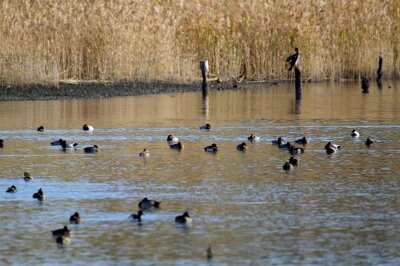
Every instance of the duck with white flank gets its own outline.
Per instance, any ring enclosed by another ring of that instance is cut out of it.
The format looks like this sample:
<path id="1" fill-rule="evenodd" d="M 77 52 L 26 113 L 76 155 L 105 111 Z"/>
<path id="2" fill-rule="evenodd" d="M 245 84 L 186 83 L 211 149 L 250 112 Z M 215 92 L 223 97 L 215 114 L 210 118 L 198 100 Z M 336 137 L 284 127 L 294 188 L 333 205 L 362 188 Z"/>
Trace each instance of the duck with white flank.
<path id="1" fill-rule="evenodd" d="M 192 219 L 187 211 L 185 212 L 181 215 L 175 217 L 175 222 L 179 224 L 184 224 L 191 223 L 192 221 Z"/>
<path id="2" fill-rule="evenodd" d="M 71 235 L 72 231 L 66 226 L 63 226 L 65 227 L 60 229 L 54 230 L 52 232 L 53 237 L 56 241 L 56 243 L 63 245 L 69 244 L 71 241 Z"/>
<path id="3" fill-rule="evenodd" d="M 365 142 L 366 145 L 369 146 L 373 144 L 374 142 L 369 136 Z"/>
<path id="4" fill-rule="evenodd" d="M 304 136 L 305 137 L 303 137 L 299 139 L 295 140 L 295 143 L 305 145 L 310 141 Z"/>
<path id="5" fill-rule="evenodd" d="M 143 215 L 143 211 L 141 210 L 139 210 L 137 214 L 134 214 L 130 215 L 130 219 L 132 219 L 134 221 L 141 222 L 141 216 Z"/>
<path id="6" fill-rule="evenodd" d="M 259 142 L 260 141 L 260 137 L 253 134 L 251 134 L 248 138 L 249 141 L 254 142 Z"/>
<path id="7" fill-rule="evenodd" d="M 237 150 L 242 151 L 243 151 L 247 150 L 247 146 L 245 142 L 242 143 L 238 145 L 237 146 Z"/>
<path id="8" fill-rule="evenodd" d="M 293 154 L 293 155 L 297 154 L 304 153 L 305 149 L 304 151 L 304 148 L 294 147 L 296 146 L 293 146 L 289 147 L 289 153 Z"/>
<path id="9" fill-rule="evenodd" d="M 177 143 L 169 145 L 171 149 L 180 150 L 182 150 L 184 147 L 184 145 L 180 142 Z"/>
<path id="10" fill-rule="evenodd" d="M 29 181 L 33 180 L 33 176 L 32 178 L 29 172 L 24 172 L 24 177 L 23 178 L 25 182 L 29 182 Z"/>
<path id="11" fill-rule="evenodd" d="M 39 132 L 44 132 L 45 128 L 44 130 L 44 125 L 43 127 L 42 125 L 38 127 L 37 130 Z"/>
<path id="12" fill-rule="evenodd" d="M 146 149 L 143 150 L 143 151 L 139 153 L 139 157 L 145 157 L 146 158 L 150 156 L 150 154 L 148 150 Z"/>
<path id="13" fill-rule="evenodd" d="M 84 150 L 85 153 L 96 153 L 100 151 L 100 150 L 97 145 L 95 145 L 91 147 L 85 147 Z"/>
<path id="14" fill-rule="evenodd" d="M 80 219 L 81 219 L 79 214 L 80 213 L 76 212 L 74 214 L 70 216 L 69 220 L 71 224 L 76 224 L 80 223 Z"/>
<path id="15" fill-rule="evenodd" d="M 337 150 L 339 150 L 341 146 L 333 143 L 332 142 L 328 142 L 325 146 L 325 151 L 326 149 L 327 154 L 333 154 L 337 152 Z"/>
<path id="16" fill-rule="evenodd" d="M 73 143 L 69 143 L 65 140 L 62 140 L 61 146 L 64 151 L 67 150 L 74 149 L 78 144 L 79 143 L 71 142 Z"/>
<path id="17" fill-rule="evenodd" d="M 352 130 L 351 135 L 353 137 L 359 137 L 360 136 L 359 132 L 355 131 L 357 130 Z"/>
<path id="18" fill-rule="evenodd" d="M 217 144 L 213 143 L 212 145 L 208 146 L 207 146 L 203 149 L 207 152 L 211 152 L 214 153 L 218 151 L 218 149 Z"/>
<path id="19" fill-rule="evenodd" d="M 35 193 L 33 194 L 33 198 L 35 198 L 39 200 L 39 201 L 43 201 L 45 197 L 45 196 L 41 188 L 40 188 L 37 193 Z"/>
<path id="20" fill-rule="evenodd" d="M 171 135 L 168 135 L 167 140 L 167 141 L 172 142 L 178 142 L 179 140 L 179 138 L 175 136 Z"/>
<path id="21" fill-rule="evenodd" d="M 12 187 L 7 187 L 9 188 L 5 191 L 8 193 L 16 193 L 17 191 L 17 189 L 15 185 L 10 186 Z"/>
<path id="22" fill-rule="evenodd" d="M 161 203 L 161 202 L 153 200 L 150 200 L 146 197 L 142 199 L 138 204 L 139 209 L 144 210 L 150 209 L 153 208 L 159 208 Z"/>
<path id="23" fill-rule="evenodd" d="M 93 131 L 94 129 L 94 127 L 90 125 L 86 124 L 84 124 L 83 127 L 83 131 Z"/>
<path id="24" fill-rule="evenodd" d="M 285 162 L 283 166 L 282 167 L 283 170 L 288 171 L 293 169 L 293 165 L 288 162 Z"/>
<path id="25" fill-rule="evenodd" d="M 289 163 L 290 164 L 294 166 L 298 166 L 299 162 L 299 160 L 297 158 L 291 157 L 290 156 Z"/>

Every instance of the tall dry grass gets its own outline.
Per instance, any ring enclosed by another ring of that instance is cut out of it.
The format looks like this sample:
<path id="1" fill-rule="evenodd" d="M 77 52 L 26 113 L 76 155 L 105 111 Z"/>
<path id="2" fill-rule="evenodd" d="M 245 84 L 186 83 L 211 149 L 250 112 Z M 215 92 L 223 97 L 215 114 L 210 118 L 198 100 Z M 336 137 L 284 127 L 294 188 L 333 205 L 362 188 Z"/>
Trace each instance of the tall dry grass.
<path id="1" fill-rule="evenodd" d="M 282 79 L 291 78 L 284 60 L 297 46 L 303 51 L 300 63 L 305 78 L 316 79 L 356 78 L 361 75 L 375 75 L 379 53 L 384 56 L 384 72 L 387 77 L 400 77 L 400 0 L 366 0 L 360 1 L 338 0 L 277 1 L 273 0 L 151 0 L 147 1 L 131 0 L 61 0 L 55 1 L 33 0 L 1 0 L 0 5 L 0 85 L 20 85 L 33 83 L 56 84 L 63 79 L 98 80 L 136 80 L 145 81 L 164 80 L 182 82 L 199 79 L 199 59 L 209 59 L 210 74 L 224 78 L 243 75 L 248 79 L 261 80 Z"/>

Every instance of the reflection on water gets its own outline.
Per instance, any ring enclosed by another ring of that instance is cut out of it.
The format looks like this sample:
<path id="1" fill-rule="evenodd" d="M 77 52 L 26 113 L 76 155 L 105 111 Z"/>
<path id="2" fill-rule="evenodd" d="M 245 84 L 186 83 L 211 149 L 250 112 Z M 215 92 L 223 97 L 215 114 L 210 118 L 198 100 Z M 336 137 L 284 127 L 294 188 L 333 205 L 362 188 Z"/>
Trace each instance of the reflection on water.
<path id="1" fill-rule="evenodd" d="M 386 81 L 382 90 L 371 86 L 369 94 L 362 94 L 358 83 L 325 84 L 308 84 L 304 86 L 301 102 L 295 100 L 293 86 L 263 89 L 211 92 L 206 99 L 199 93 L 146 96 L 95 100 L 0 102 L 0 138 L 5 139 L 5 147 L 0 150 L 0 188 L 4 190 L 14 184 L 18 190 L 16 194 L 0 193 L 0 216 L 3 223 L 0 230 L 0 264 L 70 264 L 74 263 L 104 265 L 162 264 L 171 265 L 208 265 L 206 249 L 211 245 L 214 255 L 211 264 L 238 265 L 355 265 L 396 265 L 400 263 L 399 244 L 400 207 L 398 170 L 400 118 L 398 84 Z M 291 141 L 306 135 L 310 140 L 304 154 L 298 155 L 301 164 L 290 172 L 282 171 L 282 165 L 291 155 L 270 143 L 279 136 Z M 80 213 L 83 222 L 71 226 L 73 231 L 71 245 L 61 248 L 52 240 L 50 231 L 64 226 L 75 211 Z M 161 201 L 161 208 L 145 212 L 140 224 L 127 218 L 138 209 L 137 204 L 144 196 Z M 75 150 L 65 151 L 48 144 L 60 138 L 79 143 Z M 185 146 L 183 152 L 170 149 L 166 140 L 168 134 L 177 135 Z M 188 210 L 194 221 L 190 226 L 175 226 L 174 217 Z M 247 152 L 237 152 L 236 145 L 246 140 L 251 133 L 261 136 L 261 142 L 249 143 Z M 326 155 L 323 147 L 330 140 L 342 145 L 342 149 L 334 155 Z M 83 147 L 98 144 L 101 150 L 99 154 L 84 154 Z M 204 153 L 203 148 L 215 142 L 221 148 L 217 154 Z M 47 198 L 40 203 L 31 197 L 40 187 Z M 94 133 L 83 132 L 81 128 L 86 122 L 95 126 Z M 27 183 L 22 180 L 24 171 L 29 171 L 35 180 Z M 199 130 L 198 126 L 210 121 L 213 128 L 209 131 Z M 150 152 L 150 158 L 139 158 L 138 153 L 146 147 Z M 361 135 L 357 140 L 350 137 L 351 129 L 357 129 Z M 369 148 L 363 142 L 370 135 L 376 142 Z M 38 125 L 45 125 L 44 133 L 35 132 Z"/>

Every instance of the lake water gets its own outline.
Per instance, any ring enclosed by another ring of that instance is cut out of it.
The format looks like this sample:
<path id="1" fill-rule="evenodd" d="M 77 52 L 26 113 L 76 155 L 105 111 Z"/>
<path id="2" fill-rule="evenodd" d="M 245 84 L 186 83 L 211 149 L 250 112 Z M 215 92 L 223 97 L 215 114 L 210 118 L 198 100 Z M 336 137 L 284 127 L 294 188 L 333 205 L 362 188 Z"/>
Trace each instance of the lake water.
<path id="1" fill-rule="evenodd" d="M 292 265 L 400 265 L 400 135 L 400 84 L 387 80 L 381 90 L 372 83 L 369 94 L 362 94 L 359 83 L 304 84 L 302 101 L 296 103 L 292 85 L 273 88 L 212 92 L 205 101 L 200 93 L 188 93 L 105 99 L 47 101 L 0 102 L 0 136 L 6 143 L 0 151 L 0 188 L 4 191 L 13 184 L 17 186 L 18 193 L 0 193 L 0 265 Z M 282 171 L 282 165 L 291 155 L 270 142 L 280 136 L 292 141 L 305 135 L 311 140 L 299 157 L 300 165 L 289 172 Z M 145 197 L 161 201 L 161 208 L 144 213 L 141 223 L 129 221 L 129 215 L 138 211 L 138 201 Z M 69 225 L 73 233 L 70 245 L 60 246 L 51 238 L 51 231 Z M 61 138 L 77 142 L 76 150 L 63 152 L 59 147 L 50 146 L 50 142 Z M 179 136 L 185 146 L 183 152 L 170 149 L 166 140 L 168 134 Z M 236 151 L 236 145 L 246 140 L 251 133 L 261 136 L 261 142 L 249 144 L 246 152 Z M 189 226 L 177 226 L 173 218 L 187 210 L 194 220 Z M 323 147 L 329 140 L 342 145 L 342 149 L 334 155 L 327 155 Z M 221 150 L 216 154 L 205 153 L 202 148 L 216 142 Z M 81 148 L 96 144 L 102 150 L 97 154 L 85 154 Z M 79 225 L 70 225 L 68 219 L 77 210 L 83 219 Z M 40 187 L 47 198 L 41 203 L 31 197 Z M 24 171 L 29 171 L 35 180 L 25 183 L 22 178 Z M 92 133 L 81 131 L 86 122 L 96 128 Z M 137 155 L 146 147 L 150 152 L 150 158 L 141 158 Z M 369 135 L 376 142 L 369 148 L 363 143 Z M 206 250 L 211 245 L 214 259 L 207 261 Z M 212 127 L 210 131 L 199 130 L 199 126 L 209 122 Z M 354 139 L 350 136 L 352 129 L 359 130 L 361 137 Z M 41 124 L 47 129 L 42 134 L 35 130 Z"/>

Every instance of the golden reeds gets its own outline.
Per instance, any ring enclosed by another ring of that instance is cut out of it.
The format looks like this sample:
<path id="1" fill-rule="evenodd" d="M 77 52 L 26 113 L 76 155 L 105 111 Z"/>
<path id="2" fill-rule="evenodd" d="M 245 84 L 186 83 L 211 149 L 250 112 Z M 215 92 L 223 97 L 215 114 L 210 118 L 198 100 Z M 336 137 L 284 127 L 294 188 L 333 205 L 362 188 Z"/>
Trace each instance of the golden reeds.
<path id="1" fill-rule="evenodd" d="M 131 0 L 100 1 L 84 0 L 47 1 L 35 0 L 2 0 L 0 7 L 0 85 L 21 85 L 34 83 L 55 84 L 64 79 L 93 80 L 138 80 L 143 81 L 166 80 L 180 82 L 191 81 L 200 78 L 198 63 L 201 59 L 209 60 L 210 74 L 224 79 L 244 75 L 247 79 L 258 80 L 285 79 L 292 77 L 285 64 L 286 57 L 292 53 L 295 47 L 299 47 L 302 52 L 300 63 L 305 79 L 323 79 L 356 78 L 362 75 L 375 76 L 380 53 L 384 58 L 384 72 L 386 77 L 400 77 L 400 0 L 366 0 L 360 1 L 338 0 L 277 1 L 271 0 L 190 0 L 151 0 L 147 1 Z"/>

